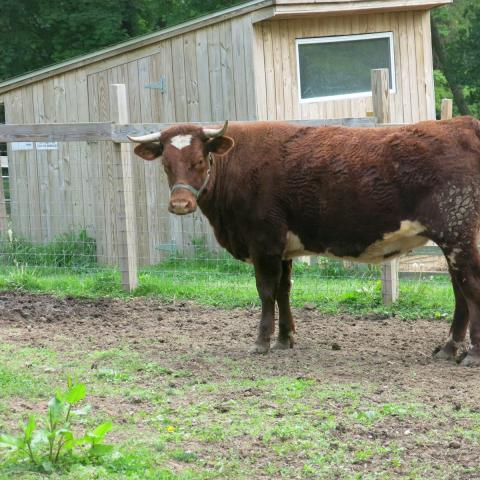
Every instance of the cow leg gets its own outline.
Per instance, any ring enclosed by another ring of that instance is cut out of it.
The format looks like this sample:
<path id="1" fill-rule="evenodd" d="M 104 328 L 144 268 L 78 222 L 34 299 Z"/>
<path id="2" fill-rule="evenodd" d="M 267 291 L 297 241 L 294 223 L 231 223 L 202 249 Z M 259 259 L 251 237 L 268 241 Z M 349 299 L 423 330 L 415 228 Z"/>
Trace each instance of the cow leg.
<path id="1" fill-rule="evenodd" d="M 454 271 L 451 266 L 450 268 L 453 289 L 455 298 L 455 308 L 452 325 L 451 325 L 448 339 L 444 345 L 435 355 L 436 358 L 450 360 L 455 359 L 458 349 L 464 341 L 468 326 L 469 314 L 467 301 L 461 289 Z M 447 255 L 447 262 L 449 259 Z"/>
<path id="2" fill-rule="evenodd" d="M 452 253 L 448 257 L 450 268 L 454 281 L 464 297 L 467 305 L 458 307 L 468 312 L 467 320 L 464 318 L 452 324 L 452 340 L 462 340 L 468 324 L 470 325 L 470 337 L 472 346 L 467 355 L 461 363 L 466 366 L 475 365 L 480 365 L 480 256 L 477 248 L 476 239 L 469 245 L 464 244 L 452 249 Z"/>
<path id="3" fill-rule="evenodd" d="M 272 349 L 286 349 L 293 348 L 294 344 L 294 338 L 295 326 L 290 306 L 291 275 L 292 267 L 292 260 L 288 260 L 286 261 L 282 261 L 282 274 L 276 297 L 279 311 L 279 331 L 277 340 Z"/>
<path id="4" fill-rule="evenodd" d="M 254 260 L 256 283 L 257 288 L 261 301 L 262 309 L 258 337 L 252 350 L 253 353 L 267 353 L 270 348 L 270 339 L 275 329 L 275 304 L 277 293 L 282 275 L 282 262 L 280 256 L 264 256 Z"/>

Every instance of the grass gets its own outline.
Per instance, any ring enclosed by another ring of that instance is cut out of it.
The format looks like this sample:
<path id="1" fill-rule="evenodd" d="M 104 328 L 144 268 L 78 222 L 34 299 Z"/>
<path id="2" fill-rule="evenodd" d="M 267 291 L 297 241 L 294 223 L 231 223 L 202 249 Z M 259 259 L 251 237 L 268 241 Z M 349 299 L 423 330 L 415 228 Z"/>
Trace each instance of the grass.
<path id="1" fill-rule="evenodd" d="M 54 388 L 63 384 L 68 374 L 87 384 L 91 403 L 98 406 L 91 420 L 92 424 L 114 418 L 113 442 L 119 447 L 113 456 L 93 462 L 79 462 L 50 475 L 50 479 L 177 480 L 283 478 L 368 480 L 421 479 L 478 478 L 480 469 L 473 466 L 469 471 L 454 461 L 442 472 L 433 460 L 420 453 L 429 445 L 460 439 L 470 445 L 480 446 L 480 415 L 466 410 L 454 411 L 419 402 L 417 394 L 392 385 L 388 398 L 373 398 L 378 385 L 368 381 L 361 384 L 334 382 L 321 378 L 305 378 L 273 371 L 251 356 L 234 360 L 220 355 L 194 354 L 202 360 L 194 372 L 187 353 L 181 351 L 161 360 L 153 360 L 140 348 L 134 351 L 122 344 L 103 350 L 85 351 L 72 342 L 68 349 L 53 350 L 0 343 L 0 430 L 11 430 L 32 409 L 44 404 Z M 155 296 L 168 301 L 192 300 L 198 303 L 225 308 L 245 307 L 259 304 L 252 268 L 224 256 L 214 257 L 199 247 L 193 259 L 181 260 L 173 255 L 161 264 L 139 271 L 139 287 L 129 295 L 121 289 L 119 272 L 114 269 L 101 268 L 94 262 L 95 252 L 87 237 L 80 234 L 56 239 L 55 245 L 37 246 L 20 239 L 0 243 L 0 290 L 22 289 L 26 291 L 76 297 L 110 297 Z M 382 306 L 379 270 L 374 268 L 345 269 L 340 262 L 324 260 L 316 266 L 294 265 L 293 306 L 301 307 L 308 303 L 326 313 L 381 314 L 407 318 L 450 316 L 453 309 L 453 296 L 449 282 L 438 278 L 400 282 L 400 302 L 390 307 Z M 418 452 L 402 436 L 384 439 L 381 434 L 393 426 L 403 432 L 410 421 L 424 421 L 426 431 L 416 437 Z M 2 464 L 0 460 L 0 479 L 38 480 L 44 477 L 22 465 Z M 203 365 L 215 366 L 214 377 Z M 456 425 L 446 435 L 444 425 Z"/>
<path id="2" fill-rule="evenodd" d="M 203 265 L 197 262 L 192 269 L 182 264 L 167 264 L 139 271 L 139 287 L 131 294 L 124 293 L 120 285 L 120 275 L 115 269 L 104 269 L 74 273 L 68 270 L 34 267 L 0 267 L 0 290 L 22 289 L 27 291 L 65 296 L 98 298 L 107 296 L 121 298 L 132 296 L 156 296 L 168 301 L 192 300 L 202 304 L 226 308 L 245 307 L 259 304 L 253 273 L 249 271 L 230 273 L 215 269 L 207 263 Z M 358 314 L 375 313 L 398 316 L 404 318 L 442 318 L 450 316 L 454 305 L 453 293 L 448 279 L 431 278 L 418 281 L 406 280 L 400 282 L 400 301 L 392 306 L 383 306 L 380 280 L 370 277 L 338 277 L 324 276 L 318 268 L 303 268 L 295 273 L 291 299 L 294 307 L 303 307 L 307 302 L 326 313 L 347 313 Z"/>
<path id="3" fill-rule="evenodd" d="M 259 305 L 252 266 L 235 260 L 224 252 L 217 254 L 208 251 L 201 240 L 193 240 L 193 256 L 183 259 L 179 253 L 173 253 L 158 265 L 143 269 L 139 273 L 139 286 L 133 293 L 127 294 L 121 289 L 119 272 L 114 269 L 102 268 L 96 263 L 96 252 L 95 241 L 84 231 L 59 236 L 47 245 L 36 244 L 11 234 L 0 242 L 0 290 L 22 289 L 27 291 L 65 296 L 98 298 L 102 297 L 157 296 L 168 301 L 183 300 L 192 300 L 201 304 L 229 308 Z M 426 278 L 420 281 L 405 280 L 400 283 L 400 301 L 393 306 L 386 307 L 382 304 L 379 266 L 358 266 L 346 269 L 342 262 L 321 257 L 317 265 L 311 266 L 300 263 L 294 264 L 292 304 L 298 308 L 308 303 L 327 313 L 345 313 L 363 314 L 372 312 L 406 318 L 431 317 L 441 318 L 450 316 L 453 309 L 453 294 L 448 278 Z"/>
<path id="4" fill-rule="evenodd" d="M 96 409 L 98 418 L 91 419 L 93 423 L 112 414 L 114 426 L 113 439 L 118 448 L 113 455 L 97 461 L 80 462 L 50 475 L 51 479 L 175 480 L 276 478 L 331 479 L 449 479 L 466 472 L 454 461 L 445 471 L 437 471 L 434 459 L 417 461 L 411 445 L 406 449 L 403 436 L 399 437 L 393 432 L 415 419 L 424 419 L 427 426 L 425 436 L 430 444 L 444 442 L 445 433 L 441 426 L 447 424 L 459 425 L 450 434 L 467 443 L 480 446 L 479 427 L 480 414 L 467 411 L 442 410 L 417 401 L 416 392 L 406 392 L 399 388 L 391 391 L 389 400 L 372 399 L 375 383 L 355 384 L 271 374 L 248 356 L 242 366 L 251 374 L 255 369 L 257 378 L 246 379 L 244 374 L 232 368 L 232 363 L 221 357 L 214 359 L 221 373 L 215 381 L 208 380 L 208 372 L 196 371 L 195 377 L 182 375 L 175 377 L 182 380 L 173 388 L 169 380 L 176 372 L 170 368 L 172 362 L 154 363 L 122 346 L 85 355 L 73 348 L 60 356 L 34 348 L 24 349 L 3 345 L 0 349 L 0 365 L 6 365 L 11 377 L 22 377 L 25 357 L 29 355 L 37 359 L 30 369 L 37 385 L 33 391 L 27 382 L 20 381 L 8 394 L 22 397 L 27 404 L 43 404 L 54 387 L 64 380 L 57 374 L 44 371 L 45 361 L 61 372 L 67 364 L 68 369 L 85 383 L 92 393 L 89 400 L 95 407 L 101 397 L 112 407 Z M 163 392 L 156 402 L 141 403 L 145 409 L 115 406 L 115 398 L 129 398 L 129 391 L 154 381 L 156 394 Z M 38 480 L 45 477 L 21 465 L 0 463 L 0 479 Z M 89 368 L 92 359 L 99 361 L 130 379 L 105 389 L 105 380 Z M 11 410 L 9 397 L 3 394 L 0 398 L 0 431 L 8 424 L 9 428 L 25 415 Z M 378 436 L 391 426 L 396 424 L 391 437 L 383 439 Z M 471 478 L 480 473 L 479 469 L 471 469 Z M 138 370 L 142 364 L 151 367 Z"/>

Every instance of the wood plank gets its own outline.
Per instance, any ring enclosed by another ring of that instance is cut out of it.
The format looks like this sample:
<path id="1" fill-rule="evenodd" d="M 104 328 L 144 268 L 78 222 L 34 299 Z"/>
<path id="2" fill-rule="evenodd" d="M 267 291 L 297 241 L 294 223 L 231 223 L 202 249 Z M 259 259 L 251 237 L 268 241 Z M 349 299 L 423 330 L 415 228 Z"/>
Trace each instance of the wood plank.
<path id="1" fill-rule="evenodd" d="M 57 170 L 51 174 L 55 176 L 57 181 L 56 188 L 50 190 L 50 201 L 56 206 L 52 211 L 53 216 L 52 221 L 52 232 L 55 236 L 67 233 L 70 229 L 66 226 L 71 224 L 72 216 L 70 182 L 71 175 L 68 154 L 68 145 L 61 141 L 58 145 L 58 150 L 49 150 L 47 156 L 51 168 Z M 62 123 L 66 123 L 66 95 L 65 76 L 61 75 L 53 79 L 54 122 Z"/>
<path id="2" fill-rule="evenodd" d="M 297 35 L 296 22 L 292 20 L 288 20 L 287 28 L 288 32 L 289 46 L 289 66 L 292 94 L 292 119 L 301 119 L 301 112 L 299 88 L 299 81 L 297 73 L 297 58 L 296 39 Z"/>
<path id="3" fill-rule="evenodd" d="M 427 120 L 429 117 L 427 106 L 427 93 L 425 77 L 425 62 L 423 42 L 424 40 L 423 27 L 421 17 L 417 12 L 413 12 L 413 24 L 414 33 L 413 31 L 415 45 L 416 67 L 416 76 L 417 74 L 416 83 L 418 92 L 419 120 Z"/>
<path id="4" fill-rule="evenodd" d="M 64 167 L 67 167 L 66 163 L 68 164 L 70 176 L 68 188 L 69 190 L 69 200 L 71 203 L 71 218 L 67 226 L 69 230 L 77 233 L 85 228 L 84 197 L 83 199 L 84 189 L 84 172 L 86 169 L 82 162 L 83 158 L 80 147 L 82 143 L 74 142 L 70 142 L 65 145 Z M 79 115 L 78 111 L 79 103 L 78 99 L 81 98 L 77 91 L 77 80 L 75 72 L 65 75 L 66 122 L 75 123 L 79 121 Z"/>
<path id="5" fill-rule="evenodd" d="M 400 40 L 400 51 L 401 59 L 400 63 L 401 67 L 402 87 L 402 96 L 404 116 L 403 122 L 411 123 L 413 118 L 412 111 L 412 104 L 410 86 L 410 79 L 408 55 L 409 55 L 408 48 L 408 42 L 407 21 L 405 13 L 400 13 L 398 16 Z"/>
<path id="6" fill-rule="evenodd" d="M 28 236 L 29 232 L 28 205 L 28 197 L 24 196 L 27 191 L 26 178 L 26 153 L 22 151 L 12 151 L 11 145 L 7 144 L 7 149 L 9 160 L 9 175 L 10 195 L 11 217 L 14 234 Z M 9 94 L 8 100 L 5 105 L 6 122 L 23 123 L 23 110 L 21 90 L 17 90 Z M 2 124 L 0 128 L 5 127 Z"/>
<path id="7" fill-rule="evenodd" d="M 91 181 L 93 194 L 92 201 L 94 208 L 94 237 L 96 240 L 96 250 L 97 262 L 101 264 L 105 264 L 105 248 L 106 243 L 104 221 L 105 216 L 104 211 L 105 207 L 103 197 L 103 193 L 100 174 L 101 174 L 99 160 L 101 157 L 101 146 L 99 142 L 89 141 L 87 144 L 87 150 L 89 161 L 87 165 L 88 171 L 88 176 Z M 100 117 L 98 101 L 98 75 L 87 76 L 88 104 L 89 118 L 91 122 L 98 122 Z"/>
<path id="8" fill-rule="evenodd" d="M 405 14 L 407 30 L 407 35 L 408 43 L 407 47 L 408 55 L 408 65 L 411 101 L 412 115 L 411 122 L 418 122 L 421 118 L 419 107 L 419 100 L 417 66 L 415 35 L 413 12 L 406 12 Z"/>
<path id="9" fill-rule="evenodd" d="M 184 58 L 183 41 L 183 37 L 173 38 L 171 45 L 172 45 L 172 58 L 174 85 L 175 121 L 180 122 L 187 122 L 188 120 L 187 100 L 186 89 L 186 82 Z"/>
<path id="10" fill-rule="evenodd" d="M 253 53 L 254 73 L 255 79 L 254 84 L 254 88 L 256 100 L 256 114 L 255 118 L 258 120 L 266 120 L 268 116 L 267 109 L 267 93 L 266 86 L 265 63 L 265 57 L 263 37 L 263 28 L 262 24 L 253 25 Z"/>
<path id="11" fill-rule="evenodd" d="M 103 263 L 109 265 L 114 265 L 118 262 L 115 252 L 115 237 L 114 220 L 115 214 L 114 205 L 115 199 L 115 188 L 113 160 L 113 146 L 102 142 L 100 145 L 100 156 L 101 162 L 98 163 L 98 188 L 101 195 L 99 199 L 103 204 L 103 228 L 105 241 Z M 110 109 L 109 86 L 110 82 L 108 76 L 108 70 L 100 73 L 96 76 L 97 84 L 97 90 L 99 119 L 103 121 L 111 121 Z"/>
<path id="12" fill-rule="evenodd" d="M 116 172 L 116 183 L 117 187 L 116 196 L 116 216 L 115 220 L 117 248 L 118 256 L 123 288 L 129 292 L 134 290 L 138 286 L 137 269 L 137 248 L 135 200 L 134 184 L 131 151 L 131 146 L 124 144 L 115 144 L 113 148 L 114 161 Z M 128 122 L 128 102 L 125 84 L 111 84 L 110 89 L 110 113 L 112 120 L 120 123 Z"/>
<path id="13" fill-rule="evenodd" d="M 422 18 L 423 34 L 424 62 L 424 68 L 426 97 L 427 119 L 436 119 L 435 104 L 435 96 L 433 74 L 433 63 L 432 44 L 431 35 L 430 12 L 423 12 L 421 15 Z"/>
<path id="14" fill-rule="evenodd" d="M 150 214 L 152 215 L 149 219 L 151 227 L 149 232 L 154 238 L 156 254 L 160 260 L 168 254 L 163 248 L 164 244 L 171 245 L 173 236 L 172 231 L 172 215 L 167 213 L 167 209 L 169 198 L 169 188 L 166 176 L 160 162 L 149 162 L 145 167 L 145 171 L 151 173 L 151 177 L 146 178 L 146 182 L 149 186 L 149 195 L 147 199 Z M 160 69 L 158 73 L 166 77 L 167 91 L 161 95 L 162 102 L 159 110 L 152 109 L 152 114 L 155 121 L 168 122 L 174 122 L 176 118 L 175 107 L 175 82 L 172 63 L 172 48 L 171 41 L 162 42 L 162 47 L 159 53 L 159 61 L 151 65 L 151 70 L 155 72 Z M 180 223 L 181 219 L 177 219 Z"/>
<path id="15" fill-rule="evenodd" d="M 37 159 L 36 150 L 26 151 L 26 182 L 28 191 L 26 193 L 28 201 L 28 209 L 29 225 L 30 225 L 28 238 L 36 242 L 40 242 L 42 238 L 41 216 Z M 33 91 L 32 87 L 26 87 L 21 90 L 22 96 L 23 114 L 24 122 L 31 123 L 35 122 L 34 111 L 34 104 Z"/>
<path id="16" fill-rule="evenodd" d="M 196 121 L 200 120 L 199 94 L 197 70 L 196 45 L 196 37 L 194 32 L 183 36 L 183 55 L 185 75 L 186 96 L 187 112 L 188 121 Z"/>
<path id="17" fill-rule="evenodd" d="M 282 47 L 280 33 L 280 26 L 278 21 L 274 21 L 270 23 L 271 29 L 273 64 L 273 75 L 274 83 L 273 87 L 275 92 L 275 111 L 276 109 L 275 118 L 278 119 L 285 119 L 284 78 L 284 72 L 282 62 Z"/>
<path id="18" fill-rule="evenodd" d="M 208 44 L 208 51 L 210 95 L 211 102 L 212 120 L 216 120 L 221 121 L 225 119 L 223 101 L 223 89 L 221 65 L 220 52 L 220 39 L 218 26 L 208 28 L 207 32 Z"/>
<path id="19" fill-rule="evenodd" d="M 252 95 L 247 90 L 246 70 L 245 59 L 245 48 L 244 31 L 245 25 L 242 18 L 233 20 L 231 25 L 232 39 L 232 57 L 233 73 L 235 80 L 234 86 L 235 90 L 235 102 L 236 120 L 248 120 L 248 95 Z"/>
<path id="20" fill-rule="evenodd" d="M 154 247 L 150 239 L 146 195 L 147 195 L 146 186 L 145 167 L 148 162 L 139 161 L 138 157 L 134 156 L 132 151 L 131 165 L 133 178 L 135 199 L 136 230 L 137 240 L 137 260 L 139 265 L 149 265 L 151 262 L 151 257 L 154 252 Z M 126 86 L 127 92 L 129 120 L 137 122 L 142 122 L 140 94 L 140 89 L 147 90 L 144 85 L 139 85 L 139 64 L 137 60 L 126 64 L 127 72 L 127 81 Z"/>
<path id="21" fill-rule="evenodd" d="M 251 88 L 252 85 L 255 85 L 255 70 L 254 49 L 255 33 L 251 15 L 242 16 L 244 45 L 245 65 L 245 76 L 247 92 L 246 100 L 247 106 L 247 117 L 243 119 L 237 118 L 240 120 L 255 120 L 257 117 L 257 109 L 256 88 Z"/>
<path id="22" fill-rule="evenodd" d="M 235 82 L 233 68 L 232 35 L 230 22 L 224 22 L 219 25 L 220 57 L 221 69 L 224 118 L 221 120 L 233 119 L 237 119 L 235 96 Z"/>
<path id="23" fill-rule="evenodd" d="M 195 55 L 197 74 L 198 89 L 201 93 L 198 98 L 199 106 L 199 120 L 203 121 L 207 121 L 212 119 L 211 101 L 210 94 L 209 58 L 208 55 L 208 36 L 206 30 L 200 30 L 196 32 L 196 48 Z"/>
<path id="24" fill-rule="evenodd" d="M 453 100 L 444 98 L 441 103 L 441 120 L 444 120 L 451 119 L 453 115 Z"/>
<path id="25" fill-rule="evenodd" d="M 10 160 L 9 167 L 9 178 L 10 200 L 10 216 L 12 223 L 12 229 L 15 230 L 18 222 L 16 215 L 19 214 L 15 211 L 16 207 L 16 203 L 14 204 L 12 199 L 16 197 L 16 185 L 12 178 L 15 178 L 15 164 L 13 160 L 13 156 L 12 145 L 9 143 L 7 143 L 7 155 Z M 5 110 L 5 121 L 8 123 L 12 123 L 15 121 L 15 117 L 13 100 L 14 96 L 10 93 L 4 95 L 3 99 Z M 4 127 L 0 124 L 0 128 Z"/>
<path id="26" fill-rule="evenodd" d="M 274 65 L 273 41 L 272 38 L 272 26 L 270 22 L 266 22 L 262 25 L 264 49 L 265 73 L 266 96 L 267 112 L 267 120 L 277 120 L 276 95 Z"/>
<path id="27" fill-rule="evenodd" d="M 78 149 L 78 162 L 82 170 L 82 184 L 84 221 L 83 225 L 89 235 L 95 237 L 95 209 L 94 200 L 95 196 L 94 189 L 94 180 L 92 177 L 93 164 L 96 160 L 90 156 L 88 142 L 81 141 L 76 144 Z M 86 72 L 84 69 L 76 70 L 76 88 L 78 97 L 85 100 L 77 103 L 78 122 L 88 122 L 89 118 L 88 85 Z"/>
<path id="28" fill-rule="evenodd" d="M 0 142 L 22 142 L 26 141 L 43 142 L 50 142 L 89 141 L 110 141 L 112 138 L 112 122 L 93 122 L 91 123 L 50 123 L 38 124 L 16 123 L 0 125 Z M 45 85 L 38 84 L 42 87 Z"/>
<path id="29" fill-rule="evenodd" d="M 290 43 L 295 44 L 295 39 L 290 39 L 289 36 L 288 21 L 279 21 L 278 24 L 279 39 L 277 40 L 279 47 L 278 47 L 280 55 L 282 67 L 282 74 L 281 83 L 283 90 L 283 104 L 284 108 L 283 115 L 284 119 L 289 120 L 294 118 L 293 108 L 292 87 L 292 76 L 294 75 L 294 71 L 290 71 L 291 62 L 290 57 L 291 52 Z"/>

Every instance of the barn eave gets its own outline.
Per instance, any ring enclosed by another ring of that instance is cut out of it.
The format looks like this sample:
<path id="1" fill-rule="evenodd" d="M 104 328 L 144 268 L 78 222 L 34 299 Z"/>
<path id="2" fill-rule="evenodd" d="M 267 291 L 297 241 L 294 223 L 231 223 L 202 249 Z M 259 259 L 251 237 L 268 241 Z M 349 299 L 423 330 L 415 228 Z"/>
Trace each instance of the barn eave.
<path id="1" fill-rule="evenodd" d="M 77 69 L 81 68 L 152 45 L 163 40 L 218 23 L 242 15 L 251 14 L 253 23 L 257 23 L 265 20 L 298 17 L 306 15 L 339 15 L 355 13 L 366 13 L 388 11 L 417 10 L 426 10 L 451 3 L 454 0 L 305 0 L 254 0 L 249 2 L 186 22 L 106 48 L 19 76 L 12 78 L 0 83 L 0 95 L 36 82 Z"/>

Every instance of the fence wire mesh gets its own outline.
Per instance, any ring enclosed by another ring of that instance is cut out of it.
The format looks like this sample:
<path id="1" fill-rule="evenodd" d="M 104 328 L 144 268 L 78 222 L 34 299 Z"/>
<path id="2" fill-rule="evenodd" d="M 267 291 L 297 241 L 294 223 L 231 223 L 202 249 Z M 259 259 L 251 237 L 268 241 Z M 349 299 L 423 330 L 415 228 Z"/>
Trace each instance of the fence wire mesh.
<path id="1" fill-rule="evenodd" d="M 123 214 L 118 207 L 119 179 L 111 142 L 71 142 L 46 144 L 20 147 L 9 143 L 8 160 L 2 170 L 4 198 L 0 198 L 6 218 L 2 225 L 0 244 L 0 288 L 19 287 L 65 294 L 96 295 L 110 295 L 121 294 L 119 266 L 119 220 Z M 139 285 L 136 294 L 156 294 L 165 298 L 181 300 L 190 299 L 218 306 L 244 306 L 258 303 L 252 266 L 235 260 L 217 244 L 207 219 L 198 211 L 191 215 L 180 217 L 168 213 L 169 190 L 160 162 L 146 162 L 132 155 L 132 177 L 136 231 L 136 247 L 139 270 Z M 381 267 L 321 257 L 295 260 L 293 279 L 292 302 L 295 306 L 316 305 L 328 309 L 381 308 Z M 438 295 L 453 303 L 445 263 L 434 247 L 428 246 L 401 261 L 401 303 L 423 295 Z M 438 301 L 439 315 L 445 315 L 446 311 Z M 430 304 L 437 305 L 432 296 Z"/>

